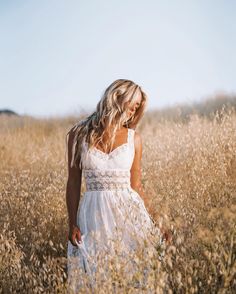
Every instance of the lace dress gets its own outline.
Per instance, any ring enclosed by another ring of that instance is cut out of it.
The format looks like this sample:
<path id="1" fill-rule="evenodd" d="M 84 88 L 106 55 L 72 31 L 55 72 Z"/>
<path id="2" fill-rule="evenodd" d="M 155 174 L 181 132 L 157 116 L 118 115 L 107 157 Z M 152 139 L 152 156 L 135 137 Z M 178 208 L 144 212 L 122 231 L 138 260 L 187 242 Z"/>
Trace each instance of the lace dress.
<path id="1" fill-rule="evenodd" d="M 86 191 L 81 198 L 77 214 L 77 225 L 79 226 L 82 236 L 82 243 L 77 247 L 72 245 L 68 239 L 67 256 L 67 262 L 68 280 L 71 287 L 76 292 L 82 284 L 81 278 L 76 271 L 81 270 L 89 275 L 92 285 L 95 281 L 95 276 L 99 254 L 106 252 L 102 259 L 106 259 L 109 254 L 117 254 L 111 240 L 119 241 L 121 256 L 129 257 L 129 253 L 144 239 L 148 239 L 150 234 L 154 229 L 154 222 L 145 207 L 143 200 L 137 192 L 131 188 L 130 181 L 130 171 L 134 157 L 134 136 L 135 130 L 128 128 L 128 133 L 127 142 L 117 147 L 109 153 L 103 152 L 95 147 L 89 150 L 87 142 L 83 141 L 82 155 L 82 171 L 86 186 Z M 160 231 L 155 225 L 155 232 L 160 243 L 162 242 Z"/>

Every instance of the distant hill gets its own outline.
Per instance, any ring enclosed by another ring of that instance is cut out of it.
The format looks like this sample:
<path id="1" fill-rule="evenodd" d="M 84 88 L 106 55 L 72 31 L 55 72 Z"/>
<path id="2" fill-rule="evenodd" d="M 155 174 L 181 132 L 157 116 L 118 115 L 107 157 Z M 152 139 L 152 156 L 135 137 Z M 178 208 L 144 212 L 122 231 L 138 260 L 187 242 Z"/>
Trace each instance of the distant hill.
<path id="1" fill-rule="evenodd" d="M 207 97 L 201 101 L 189 103 L 177 104 L 175 106 L 171 106 L 160 109 L 154 109 L 149 112 L 149 117 L 147 117 L 148 120 L 163 121 L 167 120 L 168 121 L 180 122 L 179 121 L 185 122 L 189 121 L 191 115 L 195 114 L 201 117 L 205 117 L 211 119 L 215 117 L 216 113 L 219 113 L 220 113 L 223 109 L 226 113 L 231 110 L 236 112 L 236 94 L 220 94 Z M 219 114 L 220 118 L 221 114 Z"/>
<path id="2" fill-rule="evenodd" d="M 9 115 L 14 115 L 18 116 L 20 115 L 15 112 L 9 109 L 0 109 L 0 115 L 4 114 Z"/>

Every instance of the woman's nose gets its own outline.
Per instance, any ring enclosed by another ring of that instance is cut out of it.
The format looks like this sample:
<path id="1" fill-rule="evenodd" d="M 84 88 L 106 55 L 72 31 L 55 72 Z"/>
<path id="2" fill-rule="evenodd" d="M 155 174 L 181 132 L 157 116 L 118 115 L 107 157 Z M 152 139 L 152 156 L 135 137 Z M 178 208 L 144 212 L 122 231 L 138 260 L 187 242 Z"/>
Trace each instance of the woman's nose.
<path id="1" fill-rule="evenodd" d="M 135 111 L 136 110 L 130 109 L 129 112 L 131 114 L 133 114 Z"/>

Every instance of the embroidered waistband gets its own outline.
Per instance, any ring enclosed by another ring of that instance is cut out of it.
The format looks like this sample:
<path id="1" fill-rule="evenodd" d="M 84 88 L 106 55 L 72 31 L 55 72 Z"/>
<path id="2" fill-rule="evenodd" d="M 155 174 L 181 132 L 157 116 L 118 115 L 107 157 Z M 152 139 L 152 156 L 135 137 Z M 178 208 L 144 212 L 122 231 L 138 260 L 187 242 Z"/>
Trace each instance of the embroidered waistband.
<path id="1" fill-rule="evenodd" d="M 113 169 L 105 170 L 87 170 L 83 170 L 83 171 L 85 178 L 87 191 L 112 190 L 121 190 L 126 189 L 130 187 L 130 170 L 111 170 Z"/>

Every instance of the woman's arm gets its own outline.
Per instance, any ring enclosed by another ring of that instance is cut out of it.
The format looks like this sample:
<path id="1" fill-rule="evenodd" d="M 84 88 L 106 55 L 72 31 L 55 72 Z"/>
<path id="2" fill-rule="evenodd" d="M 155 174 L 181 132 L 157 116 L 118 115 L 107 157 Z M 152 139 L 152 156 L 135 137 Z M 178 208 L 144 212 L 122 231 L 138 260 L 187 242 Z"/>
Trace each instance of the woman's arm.
<path id="1" fill-rule="evenodd" d="M 142 176 L 141 169 L 142 149 L 142 140 L 140 135 L 136 130 L 134 134 L 134 139 L 135 153 L 134 158 L 131 169 L 131 187 L 140 195 L 144 202 L 146 208 L 149 209 L 149 208 L 150 202 L 149 204 L 150 199 L 146 196 L 142 186 L 142 181 L 141 183 Z"/>
<path id="2" fill-rule="evenodd" d="M 68 222 L 69 230 L 72 230 L 74 226 L 77 226 L 76 220 L 77 216 L 77 212 L 79 204 L 80 198 L 81 188 L 82 172 L 81 168 L 77 167 L 70 167 L 70 164 L 72 156 L 72 147 L 74 135 L 74 133 L 72 130 L 69 132 L 68 143 L 68 176 L 66 188 L 66 200 L 68 215 Z"/>
<path id="3" fill-rule="evenodd" d="M 150 202 L 150 198 L 148 198 L 145 194 L 143 190 L 141 179 L 142 179 L 141 169 L 142 149 L 142 140 L 140 135 L 136 130 L 134 136 L 135 154 L 133 162 L 131 169 L 131 187 L 136 191 L 137 191 L 144 201 L 145 206 L 149 212 L 150 213 L 151 204 Z M 163 227 L 159 227 L 162 234 L 165 239 L 168 243 L 171 242 L 172 237 L 170 231 L 165 228 L 162 226 Z"/>

